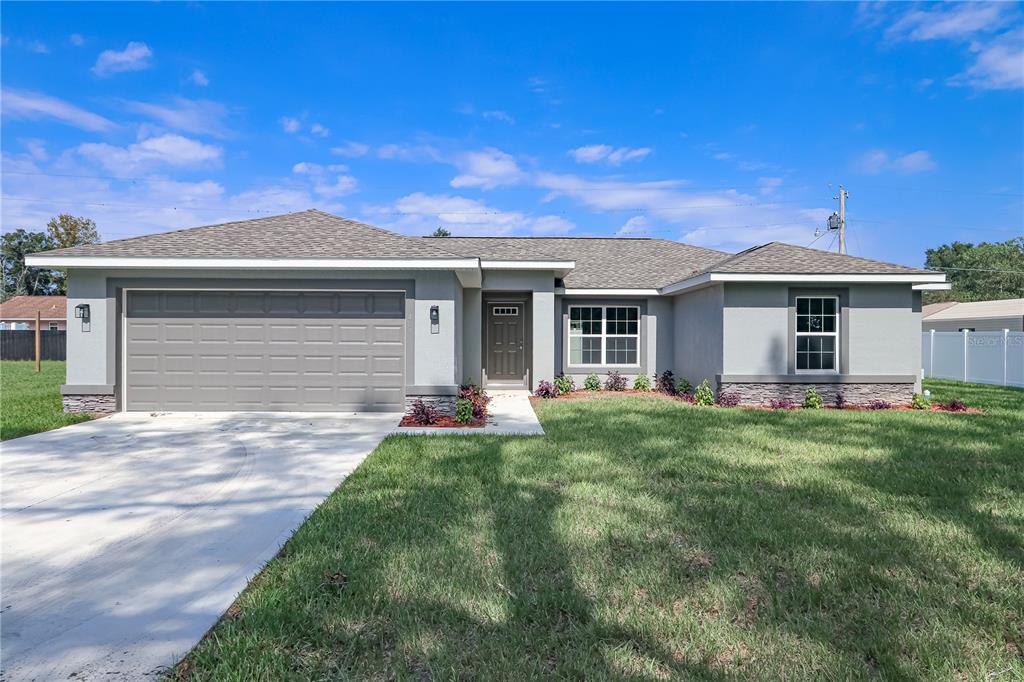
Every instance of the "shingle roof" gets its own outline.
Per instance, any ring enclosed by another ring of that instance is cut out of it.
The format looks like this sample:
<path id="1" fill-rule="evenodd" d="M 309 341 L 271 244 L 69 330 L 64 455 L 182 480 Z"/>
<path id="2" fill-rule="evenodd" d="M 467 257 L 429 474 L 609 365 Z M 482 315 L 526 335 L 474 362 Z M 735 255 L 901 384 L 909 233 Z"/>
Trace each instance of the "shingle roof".
<path id="1" fill-rule="evenodd" d="M 8 320 L 17 319 L 34 319 L 38 310 L 42 320 L 66 319 L 66 296 L 32 296 L 24 295 L 14 297 L 0 304 L 0 319 Z"/>
<path id="2" fill-rule="evenodd" d="M 46 255 L 67 256 L 222 258 L 410 258 L 416 259 L 451 258 L 452 254 L 420 239 L 405 236 L 376 227 L 316 210 L 309 210 L 276 216 L 231 222 L 51 251 Z"/>
<path id="3" fill-rule="evenodd" d="M 776 242 L 766 244 L 749 249 L 721 260 L 705 268 L 700 273 L 816 274 L 936 274 L 935 272 L 869 259 Z"/>
<path id="4" fill-rule="evenodd" d="M 574 260 L 576 265 L 563 279 L 566 288 L 658 288 L 681 280 L 698 270 L 722 259 L 727 253 L 667 240 L 642 238 L 521 237 L 450 237 L 430 239 L 444 242 L 444 249 L 467 256 L 474 256 L 489 260 L 501 260 L 511 254 L 528 254 L 530 258 L 543 258 L 559 260 Z"/>
<path id="5" fill-rule="evenodd" d="M 942 308 L 929 310 L 930 306 L 925 306 L 923 310 L 923 319 L 933 320 L 952 319 L 972 319 L 1010 317 L 1024 317 L 1024 298 L 970 302 L 955 302 L 947 304 Z"/>

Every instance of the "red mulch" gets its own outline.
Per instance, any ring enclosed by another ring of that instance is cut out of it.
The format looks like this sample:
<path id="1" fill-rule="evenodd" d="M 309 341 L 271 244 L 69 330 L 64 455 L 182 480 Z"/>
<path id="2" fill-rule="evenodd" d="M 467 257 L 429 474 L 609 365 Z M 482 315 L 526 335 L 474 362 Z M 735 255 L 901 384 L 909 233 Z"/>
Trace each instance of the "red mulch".
<path id="1" fill-rule="evenodd" d="M 411 416 L 406 415 L 401 420 L 399 426 L 404 427 L 431 428 L 480 428 L 486 425 L 486 419 L 474 420 L 468 423 L 461 423 L 456 421 L 454 417 L 448 416 L 439 417 L 435 423 L 426 425 L 416 423 Z"/>

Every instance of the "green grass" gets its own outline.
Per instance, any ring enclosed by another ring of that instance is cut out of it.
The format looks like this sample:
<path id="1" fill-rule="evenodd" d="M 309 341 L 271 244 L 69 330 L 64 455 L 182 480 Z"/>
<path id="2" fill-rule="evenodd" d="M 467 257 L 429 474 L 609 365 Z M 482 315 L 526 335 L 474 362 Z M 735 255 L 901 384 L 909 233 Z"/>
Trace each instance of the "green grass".
<path id="1" fill-rule="evenodd" d="M 61 384 L 65 383 L 65 361 L 42 361 L 41 373 L 36 374 L 33 361 L 1 361 L 0 366 L 0 440 L 6 440 L 53 429 L 88 420 L 89 415 L 63 413 L 60 391 Z"/>
<path id="2" fill-rule="evenodd" d="M 935 399 L 960 398 L 987 411 L 984 415 L 899 411 L 764 411 L 694 407 L 652 398 L 544 402 L 539 407 L 547 438 L 465 437 L 391 437 L 314 513 L 175 673 L 192 680 L 519 679 L 554 677 L 570 679 L 1022 679 L 1024 661 L 1024 390 L 929 381 Z"/>

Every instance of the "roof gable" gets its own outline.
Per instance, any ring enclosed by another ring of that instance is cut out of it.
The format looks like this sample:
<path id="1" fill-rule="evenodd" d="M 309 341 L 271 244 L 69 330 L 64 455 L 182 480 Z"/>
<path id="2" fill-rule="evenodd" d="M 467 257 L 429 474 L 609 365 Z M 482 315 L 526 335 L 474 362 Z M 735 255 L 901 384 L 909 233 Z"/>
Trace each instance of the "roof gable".
<path id="1" fill-rule="evenodd" d="M 729 256 L 706 268 L 701 272 L 712 273 L 802 274 L 936 274 L 935 272 L 859 257 L 777 242 L 772 242 Z"/>

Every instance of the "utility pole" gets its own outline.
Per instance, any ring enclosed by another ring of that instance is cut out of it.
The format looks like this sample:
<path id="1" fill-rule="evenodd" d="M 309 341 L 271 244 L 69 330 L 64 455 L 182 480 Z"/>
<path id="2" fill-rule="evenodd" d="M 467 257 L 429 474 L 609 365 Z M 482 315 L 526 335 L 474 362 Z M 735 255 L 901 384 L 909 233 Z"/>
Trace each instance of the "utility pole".
<path id="1" fill-rule="evenodd" d="M 840 185 L 838 197 L 839 203 L 839 224 L 838 228 L 839 242 L 839 254 L 846 254 L 845 229 L 845 201 L 849 194 L 842 185 Z"/>

